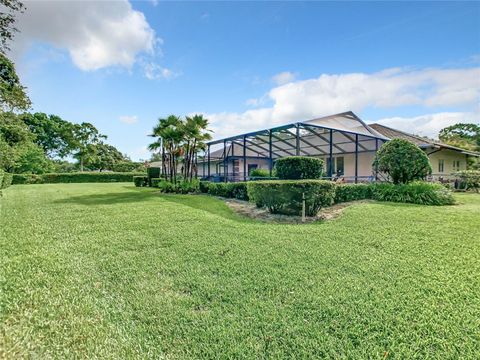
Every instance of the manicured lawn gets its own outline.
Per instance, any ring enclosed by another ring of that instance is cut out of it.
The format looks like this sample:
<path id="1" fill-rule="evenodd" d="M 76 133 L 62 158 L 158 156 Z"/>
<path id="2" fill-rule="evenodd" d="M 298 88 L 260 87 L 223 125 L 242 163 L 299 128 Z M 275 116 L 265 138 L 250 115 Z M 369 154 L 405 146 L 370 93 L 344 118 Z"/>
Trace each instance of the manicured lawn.
<path id="1" fill-rule="evenodd" d="M 0 200 L 1 276 L 0 312 L 1 326 L 0 358 L 35 357 L 76 358 L 294 358 L 321 357 L 382 359 L 388 351 L 388 358 L 478 358 L 480 351 L 480 195 L 458 194 L 459 206 L 436 207 L 383 203 L 360 204 L 348 208 L 340 218 L 329 222 L 306 225 L 285 225 L 258 223 L 233 214 L 221 201 L 204 196 L 161 196 L 150 189 L 136 189 L 130 184 L 56 184 L 15 186 L 8 189 Z"/>

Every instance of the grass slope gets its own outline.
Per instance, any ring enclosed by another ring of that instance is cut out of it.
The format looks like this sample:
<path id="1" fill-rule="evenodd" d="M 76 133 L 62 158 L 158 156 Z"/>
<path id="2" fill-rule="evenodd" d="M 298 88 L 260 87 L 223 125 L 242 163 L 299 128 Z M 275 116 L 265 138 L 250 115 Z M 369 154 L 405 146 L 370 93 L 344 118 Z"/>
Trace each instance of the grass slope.
<path id="1" fill-rule="evenodd" d="M 402 204 L 374 203 L 351 206 L 338 220 L 299 226 L 259 223 L 234 215 L 221 201 L 205 196 L 160 196 L 150 189 L 137 189 L 128 184 L 54 184 L 10 187 L 0 200 L 1 274 L 1 358 L 29 357 L 48 358 L 92 357 L 105 358 L 295 358 L 318 357 L 353 358 L 396 358 L 476 358 L 480 349 L 480 195 L 458 195 L 460 206 L 430 207 Z"/>

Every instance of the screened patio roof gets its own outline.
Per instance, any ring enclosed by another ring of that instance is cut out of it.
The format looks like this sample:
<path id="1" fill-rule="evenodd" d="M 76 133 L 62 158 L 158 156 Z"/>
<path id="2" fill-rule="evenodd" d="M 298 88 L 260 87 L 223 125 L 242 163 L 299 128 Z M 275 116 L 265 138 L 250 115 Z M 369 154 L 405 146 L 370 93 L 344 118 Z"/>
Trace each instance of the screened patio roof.
<path id="1" fill-rule="evenodd" d="M 306 156 L 331 156 L 337 154 L 342 154 L 375 151 L 379 145 L 379 140 L 385 141 L 389 139 L 368 126 L 352 112 L 346 112 L 325 117 L 285 125 L 230 137 L 209 142 L 209 148 L 217 144 L 224 144 L 221 148 L 210 153 L 210 160 L 221 160 L 227 157 L 254 157 L 275 159 L 282 157 L 299 155 Z"/>

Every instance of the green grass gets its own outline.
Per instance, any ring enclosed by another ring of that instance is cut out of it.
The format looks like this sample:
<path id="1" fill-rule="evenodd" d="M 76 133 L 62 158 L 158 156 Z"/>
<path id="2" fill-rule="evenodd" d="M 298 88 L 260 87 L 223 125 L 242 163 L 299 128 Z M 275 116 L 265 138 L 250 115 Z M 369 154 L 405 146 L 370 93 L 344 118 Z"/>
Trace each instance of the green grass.
<path id="1" fill-rule="evenodd" d="M 255 222 L 232 213 L 221 201 L 205 196 L 162 196 L 151 189 L 135 188 L 129 184 L 57 184 L 53 185 L 18 185 L 7 189 L 0 200 L 1 278 L 0 308 L 1 326 L 0 358 L 197 358 L 383 358 L 388 351 L 388 358 L 478 358 L 480 348 L 480 195 L 457 195 L 460 205 L 439 207 L 384 203 L 365 203 L 347 208 L 342 216 L 334 221 L 304 225 L 271 224 Z"/>

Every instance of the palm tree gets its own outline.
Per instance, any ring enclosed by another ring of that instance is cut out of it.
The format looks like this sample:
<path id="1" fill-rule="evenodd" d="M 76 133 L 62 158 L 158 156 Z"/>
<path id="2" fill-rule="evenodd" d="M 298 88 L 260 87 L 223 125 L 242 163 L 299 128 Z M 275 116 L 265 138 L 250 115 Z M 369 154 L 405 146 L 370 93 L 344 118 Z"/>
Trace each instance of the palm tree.
<path id="1" fill-rule="evenodd" d="M 194 171 L 195 173 L 195 178 L 197 175 L 197 155 L 198 149 L 204 148 L 204 142 L 211 139 L 210 130 L 207 129 L 208 125 L 208 119 L 206 119 L 201 115 L 195 115 L 192 117 L 186 117 L 185 125 L 186 141 L 187 139 L 186 155 L 185 178 L 192 180 Z"/>

